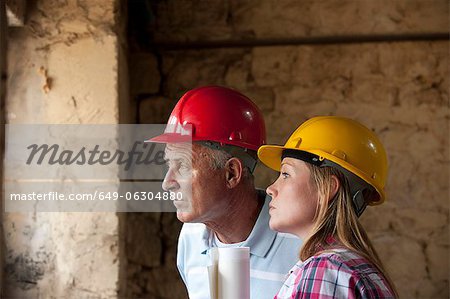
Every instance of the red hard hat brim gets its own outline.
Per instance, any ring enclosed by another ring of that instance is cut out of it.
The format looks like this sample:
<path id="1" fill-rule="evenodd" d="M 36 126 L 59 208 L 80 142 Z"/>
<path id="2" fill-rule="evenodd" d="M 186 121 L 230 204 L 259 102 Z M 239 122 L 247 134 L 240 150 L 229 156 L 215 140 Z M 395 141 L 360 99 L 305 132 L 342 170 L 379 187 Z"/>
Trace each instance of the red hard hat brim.
<path id="1" fill-rule="evenodd" d="M 160 135 L 159 135 L 144 141 L 146 143 L 159 143 L 163 144 L 172 143 L 191 143 L 195 141 L 209 141 L 208 139 L 204 138 L 194 138 L 191 136 L 187 135 L 183 135 L 176 133 L 165 133 Z M 229 141 L 227 144 L 245 148 L 256 151 L 259 149 L 253 145 L 249 144 L 245 144 L 241 142 L 237 142 Z"/>
<path id="2" fill-rule="evenodd" d="M 170 143 L 188 143 L 192 142 L 192 136 L 187 135 L 183 135 L 175 133 L 166 133 L 159 135 L 149 139 L 144 142 L 153 143 L 161 143 L 165 144 Z"/>

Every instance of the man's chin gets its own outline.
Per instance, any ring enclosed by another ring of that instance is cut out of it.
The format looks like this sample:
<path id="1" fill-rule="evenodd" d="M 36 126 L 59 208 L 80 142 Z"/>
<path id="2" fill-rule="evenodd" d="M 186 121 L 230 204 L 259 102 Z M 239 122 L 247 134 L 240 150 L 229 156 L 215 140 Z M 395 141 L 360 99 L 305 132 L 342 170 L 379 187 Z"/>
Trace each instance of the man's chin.
<path id="1" fill-rule="evenodd" d="M 177 210 L 177 216 L 178 220 L 184 223 L 186 223 L 193 222 L 194 218 L 192 214 L 190 212 L 179 210 Z"/>

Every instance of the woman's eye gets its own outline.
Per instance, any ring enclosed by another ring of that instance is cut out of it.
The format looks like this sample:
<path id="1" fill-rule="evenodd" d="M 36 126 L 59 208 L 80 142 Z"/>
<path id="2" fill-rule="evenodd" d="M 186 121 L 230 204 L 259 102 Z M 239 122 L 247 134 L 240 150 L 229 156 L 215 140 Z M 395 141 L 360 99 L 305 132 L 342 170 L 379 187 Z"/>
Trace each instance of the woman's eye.
<path id="1" fill-rule="evenodd" d="M 280 173 L 283 178 L 285 179 L 289 177 L 289 174 L 285 172 L 282 172 Z"/>

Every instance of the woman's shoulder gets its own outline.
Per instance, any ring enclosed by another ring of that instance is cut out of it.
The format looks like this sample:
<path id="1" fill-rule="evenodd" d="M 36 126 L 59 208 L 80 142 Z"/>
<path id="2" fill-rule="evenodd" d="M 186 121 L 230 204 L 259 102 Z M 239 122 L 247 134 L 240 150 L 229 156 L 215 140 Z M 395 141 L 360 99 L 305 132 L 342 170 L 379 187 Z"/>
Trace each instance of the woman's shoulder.
<path id="1" fill-rule="evenodd" d="M 326 284 L 326 289 L 330 289 L 334 292 L 340 293 L 343 297 L 349 297 L 350 292 L 364 298 L 394 298 L 391 292 L 387 282 L 383 275 L 375 266 L 359 254 L 350 250 L 338 248 L 330 250 L 324 251 L 309 258 L 302 265 L 301 274 L 298 280 L 307 283 L 310 281 L 315 281 L 315 283 Z"/>
<path id="2" fill-rule="evenodd" d="M 367 275 L 379 272 L 375 265 L 374 265 L 369 261 L 361 255 L 356 252 L 350 250 L 345 248 L 335 248 L 323 251 L 313 256 L 306 260 L 303 264 L 303 268 L 313 267 L 317 267 L 333 269 L 353 274 L 354 275 Z"/>

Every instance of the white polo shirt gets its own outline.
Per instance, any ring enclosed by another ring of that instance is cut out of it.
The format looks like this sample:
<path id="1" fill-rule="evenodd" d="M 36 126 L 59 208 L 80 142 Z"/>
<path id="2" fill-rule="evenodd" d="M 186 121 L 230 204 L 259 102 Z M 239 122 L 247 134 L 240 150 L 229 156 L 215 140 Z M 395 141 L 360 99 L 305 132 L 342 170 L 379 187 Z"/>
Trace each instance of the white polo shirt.
<path id="1" fill-rule="evenodd" d="M 269 227 L 269 219 L 268 206 L 270 199 L 264 192 L 259 191 L 260 199 L 265 201 L 254 227 L 248 238 L 238 245 L 250 248 L 250 279 L 251 299 L 259 299 L 272 298 L 277 294 L 286 278 L 289 271 L 298 260 L 298 255 L 301 244 L 301 240 L 295 236 L 288 234 L 274 232 Z M 190 299 L 210 299 L 207 267 L 210 263 L 209 249 L 216 246 L 214 240 L 214 233 L 203 224 L 185 223 L 182 228 L 178 242 L 177 267 L 188 291 Z"/>

